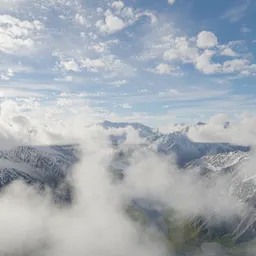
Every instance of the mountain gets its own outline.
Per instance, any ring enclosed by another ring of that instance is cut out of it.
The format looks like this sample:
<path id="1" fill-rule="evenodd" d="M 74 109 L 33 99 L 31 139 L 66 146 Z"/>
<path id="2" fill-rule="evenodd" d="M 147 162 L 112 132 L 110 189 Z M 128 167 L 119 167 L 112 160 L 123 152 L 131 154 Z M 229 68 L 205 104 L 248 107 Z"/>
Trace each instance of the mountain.
<path id="1" fill-rule="evenodd" d="M 142 147 L 157 153 L 176 156 L 177 162 L 181 168 L 195 170 L 201 167 L 216 170 L 226 170 L 243 161 L 243 159 L 249 157 L 250 148 L 224 143 L 200 143 L 191 141 L 185 133 L 181 132 L 176 132 L 168 134 L 164 134 L 144 125 L 137 123 L 114 123 L 109 121 L 105 121 L 99 124 L 105 129 L 109 129 L 111 134 L 109 138 L 113 143 L 117 151 L 116 157 L 113 161 L 111 169 L 116 170 L 124 170 L 128 164 L 127 160 L 132 153 Z M 60 145 L 58 146 L 21 146 L 11 149 L 4 149 L 0 150 L 0 188 L 19 178 L 29 183 L 47 184 L 54 188 L 60 179 L 64 179 L 67 173 L 78 159 L 79 145 Z M 127 130 L 124 131 L 122 135 L 115 136 L 115 129 L 127 128 L 132 127 L 139 132 L 140 137 L 144 140 L 143 144 L 137 145 L 128 145 L 120 147 L 126 136 Z"/>
<path id="2" fill-rule="evenodd" d="M 181 171 L 186 172 L 200 172 L 199 177 L 210 179 L 209 185 L 214 184 L 215 174 L 226 175 L 232 183 L 229 190 L 233 196 L 248 204 L 250 210 L 242 216 L 236 216 L 223 223 L 216 216 L 207 218 L 202 216 L 184 217 L 182 213 L 176 212 L 171 207 L 167 209 L 154 209 L 154 203 L 146 200 L 134 198 L 127 206 L 127 214 L 131 219 L 144 225 L 154 225 L 171 249 L 181 253 L 178 255 L 198 255 L 198 247 L 201 254 L 208 245 L 228 248 L 228 254 L 234 248 L 242 251 L 242 255 L 246 255 L 238 244 L 247 243 L 256 237 L 256 187 L 252 181 L 253 177 L 245 179 L 240 175 L 239 169 L 241 165 L 250 159 L 251 155 L 250 148 L 226 143 L 199 143 L 190 140 L 187 135 L 187 130 L 183 130 L 165 134 L 139 123 L 114 123 L 106 121 L 98 124 L 111 133 L 109 137 L 116 153 L 109 168 L 118 182 L 122 183 L 125 178 L 125 172 L 129 164 L 129 160 L 135 152 L 144 148 L 158 154 L 175 155 Z M 53 145 L 51 146 L 21 146 L 14 148 L 0 150 L 0 190 L 13 181 L 18 179 L 42 189 L 46 186 L 51 188 L 56 201 L 72 203 L 72 189 L 64 182 L 67 174 L 71 171 L 72 167 L 79 159 L 80 145 Z M 130 129 L 124 129 L 123 133 L 116 135 L 115 129 L 129 128 L 135 129 L 143 140 L 141 144 L 132 145 L 123 143 Z M 59 189 L 59 185 L 65 183 L 64 189 Z M 196 125 L 206 125 L 200 123 Z"/>
<path id="3" fill-rule="evenodd" d="M 78 159 L 78 147 L 74 145 L 63 145 L 61 146 L 21 146 L 8 150 L 0 150 L 0 189 L 3 189 L 7 185 L 16 180 L 21 180 L 28 184 L 35 186 L 39 189 L 44 189 L 46 186 L 51 188 L 54 194 L 56 200 L 70 200 L 69 188 L 66 185 L 61 192 L 58 187 L 64 180 L 67 173 Z"/>
<path id="4" fill-rule="evenodd" d="M 225 171 L 230 172 L 234 170 L 240 165 L 250 159 L 251 154 L 248 150 L 248 152 L 244 151 L 239 151 L 238 149 L 238 151 L 208 155 L 203 156 L 199 159 L 192 161 L 185 166 L 185 169 L 190 170 L 208 169 L 208 170 L 216 172 L 221 171 Z"/>
<path id="5" fill-rule="evenodd" d="M 241 152 L 250 152 L 250 147 L 241 146 L 228 144 L 229 143 L 206 143 L 194 142 L 188 138 L 187 131 L 187 127 L 182 130 L 167 134 L 162 133 L 144 125 L 136 123 L 114 123 L 107 121 L 99 124 L 101 126 L 105 129 L 119 129 L 123 128 L 132 127 L 139 133 L 140 137 L 144 138 L 148 148 L 160 153 L 167 155 L 173 154 L 176 158 L 179 165 L 182 167 L 189 163 L 189 162 L 200 158 L 206 155 L 214 155 L 223 153 L 234 152 L 238 151 Z M 126 131 L 121 135 L 115 136 L 114 134 L 109 137 L 114 143 L 115 145 L 124 141 L 126 136 Z M 199 123 L 196 125 L 206 125 L 203 123 Z"/>

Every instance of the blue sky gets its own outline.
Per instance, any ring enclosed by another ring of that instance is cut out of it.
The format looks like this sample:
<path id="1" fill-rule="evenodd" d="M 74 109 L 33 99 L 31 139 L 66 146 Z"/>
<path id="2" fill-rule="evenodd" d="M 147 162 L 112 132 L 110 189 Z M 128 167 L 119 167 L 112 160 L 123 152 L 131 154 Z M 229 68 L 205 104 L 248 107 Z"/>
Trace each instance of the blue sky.
<path id="1" fill-rule="evenodd" d="M 228 115 L 232 118 L 244 113 L 255 114 L 256 100 L 256 59 L 256 41 L 255 24 L 256 2 L 252 0 L 227 0 L 223 1 L 201 0 L 137 0 L 121 1 L 99 0 L 1 0 L 0 5 L 0 89 L 1 101 L 11 99 L 28 107 L 21 108 L 25 111 L 32 111 L 36 107 L 68 111 L 72 113 L 71 109 L 77 113 L 86 109 L 105 119 L 139 121 L 155 125 L 162 123 L 203 121 L 216 114 L 223 113 Z"/>

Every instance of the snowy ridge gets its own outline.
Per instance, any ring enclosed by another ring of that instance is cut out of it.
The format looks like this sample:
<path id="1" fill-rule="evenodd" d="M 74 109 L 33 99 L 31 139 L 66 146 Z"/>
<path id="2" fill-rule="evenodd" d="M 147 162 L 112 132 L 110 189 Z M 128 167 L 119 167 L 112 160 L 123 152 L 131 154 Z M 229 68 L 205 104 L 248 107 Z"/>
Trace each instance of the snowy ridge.
<path id="1" fill-rule="evenodd" d="M 235 151 L 233 152 L 222 153 L 203 156 L 202 158 L 195 160 L 187 164 L 185 167 L 187 169 L 193 170 L 193 168 L 197 168 L 201 167 L 206 168 L 213 171 L 219 171 L 223 170 L 234 169 L 246 161 L 249 160 L 251 152 L 239 151 Z"/>
<path id="2" fill-rule="evenodd" d="M 106 121 L 100 124 L 103 128 L 108 129 L 113 128 L 117 129 L 131 127 L 138 131 L 140 136 L 145 139 L 145 143 L 148 145 L 148 148 L 160 153 L 168 155 L 173 154 L 176 156 L 177 161 L 180 166 L 184 166 L 190 162 L 194 160 L 199 159 L 206 155 L 214 155 L 222 153 L 226 153 L 239 151 L 244 152 L 250 152 L 250 147 L 239 146 L 226 143 L 207 143 L 195 142 L 189 139 L 186 132 L 182 131 L 177 131 L 169 134 L 165 134 L 155 131 L 151 128 L 140 124 L 134 123 L 114 123 Z M 125 132 L 123 135 L 118 137 L 113 136 L 109 138 L 116 141 L 124 142 L 125 137 Z M 196 125 L 205 125 L 204 123 L 200 123 Z M 187 127 L 185 130 L 187 131 Z"/>
<path id="3" fill-rule="evenodd" d="M 139 147 L 146 147 L 150 150 L 167 155 L 175 155 L 179 165 L 188 169 L 200 168 L 203 166 L 213 170 L 221 170 L 232 166 L 238 164 L 249 155 L 250 148 L 227 144 L 228 143 L 199 143 L 191 141 L 186 134 L 180 132 L 176 132 L 168 134 L 162 134 L 147 126 L 137 123 L 114 123 L 107 121 L 103 121 L 100 125 L 107 129 L 116 129 L 131 127 L 138 131 L 140 136 L 144 139 L 143 145 L 130 145 L 127 151 L 132 151 Z M 0 187 L 20 177 L 28 183 L 37 181 L 41 183 L 47 182 L 52 184 L 56 183 L 58 179 L 65 177 L 67 171 L 71 169 L 73 164 L 78 160 L 77 155 L 79 145 L 61 145 L 57 146 L 21 146 L 8 150 L 0 150 Z M 114 169 L 124 169 L 128 165 L 123 156 L 120 162 L 120 155 L 113 163 Z M 110 136 L 111 141 L 116 140 L 116 136 Z M 124 132 L 123 137 L 127 135 Z"/>
<path id="4" fill-rule="evenodd" d="M 53 182 L 63 177 L 68 169 L 70 169 L 75 162 L 76 161 L 75 148 L 74 146 L 48 146 L 35 147 L 25 146 L 21 146 L 10 150 L 4 150 L 0 151 L 0 186 L 4 186 L 14 180 L 19 178 L 23 180 L 28 183 L 37 183 Z"/>

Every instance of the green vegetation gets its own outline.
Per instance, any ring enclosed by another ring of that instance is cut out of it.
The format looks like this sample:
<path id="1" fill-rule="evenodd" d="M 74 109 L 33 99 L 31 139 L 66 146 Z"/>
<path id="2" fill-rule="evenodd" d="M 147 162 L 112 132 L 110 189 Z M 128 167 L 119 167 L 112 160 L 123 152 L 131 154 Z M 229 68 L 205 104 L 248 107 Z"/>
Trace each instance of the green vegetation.
<path id="1" fill-rule="evenodd" d="M 223 249 L 226 255 L 249 255 L 251 254 L 247 251 L 248 247 L 252 247 L 256 248 L 256 242 L 254 241 L 248 242 L 250 243 L 237 244 L 235 236 L 232 234 L 220 234 L 209 227 L 207 225 L 202 219 L 198 218 L 190 218 L 183 216 L 179 213 L 172 210 L 169 210 L 162 213 L 164 229 L 163 232 L 163 238 L 171 250 L 182 253 L 188 253 L 194 255 L 201 251 L 202 244 L 207 243 L 212 243 L 220 246 L 221 250 Z M 137 208 L 133 205 L 129 205 L 126 210 L 131 219 L 135 221 L 140 225 L 145 226 L 149 223 L 150 219 L 146 212 Z"/>

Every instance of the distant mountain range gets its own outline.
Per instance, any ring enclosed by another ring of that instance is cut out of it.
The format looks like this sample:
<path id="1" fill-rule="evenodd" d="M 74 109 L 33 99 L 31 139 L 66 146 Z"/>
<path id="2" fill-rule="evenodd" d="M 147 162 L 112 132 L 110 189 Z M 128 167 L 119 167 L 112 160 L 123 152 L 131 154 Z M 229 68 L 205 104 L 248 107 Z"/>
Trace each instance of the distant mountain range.
<path id="1" fill-rule="evenodd" d="M 98 124 L 105 129 L 120 129 L 132 127 L 136 130 L 144 141 L 142 145 L 129 145 L 128 150 L 134 150 L 139 147 L 145 147 L 151 151 L 166 155 L 172 155 L 176 157 L 178 165 L 182 168 L 190 169 L 205 168 L 216 170 L 228 169 L 248 159 L 250 154 L 250 147 L 239 146 L 226 143 L 200 143 L 191 141 L 184 131 L 177 131 L 169 134 L 165 134 L 139 123 L 114 123 L 109 121 Z M 39 182 L 43 184 L 48 182 L 52 186 L 70 170 L 75 162 L 78 160 L 77 153 L 79 150 L 79 145 L 63 145 L 53 146 L 20 146 L 12 149 L 0 150 L 0 186 L 3 186 L 18 178 L 24 180 L 29 183 Z M 113 134 L 109 136 L 109 138 L 117 150 L 127 136 L 125 131 L 120 135 L 117 136 L 113 130 Z M 124 166 L 119 160 L 116 160 L 115 165 Z M 205 125 L 200 123 L 197 125 Z"/>
<path id="2" fill-rule="evenodd" d="M 105 122 L 98 124 L 105 129 L 118 129 L 130 127 L 134 128 L 139 133 L 140 137 L 145 138 L 145 143 L 148 148 L 160 153 L 167 155 L 171 154 L 175 156 L 179 165 L 179 166 L 183 167 L 190 162 L 201 158 L 208 155 L 216 155 L 226 153 L 239 152 L 250 153 L 250 146 L 244 146 L 234 145 L 227 143 L 217 143 L 207 142 L 203 143 L 199 142 L 194 142 L 189 139 L 187 133 L 190 126 L 185 127 L 179 131 L 167 134 L 159 132 L 159 131 L 138 123 L 115 123 L 108 121 L 103 121 Z M 126 136 L 126 132 L 123 132 L 123 134 L 117 136 L 111 135 L 110 139 L 117 145 L 125 140 Z M 203 123 L 198 123 L 199 126 L 206 125 Z"/>
<path id="3" fill-rule="evenodd" d="M 194 172 L 198 172 L 202 175 L 214 173 L 223 173 L 228 174 L 233 183 L 231 190 L 244 201 L 249 203 L 252 207 L 256 207 L 256 188 L 250 177 L 245 180 L 240 179 L 238 170 L 241 165 L 250 159 L 251 152 L 249 146 L 247 147 L 225 143 L 204 143 L 194 142 L 189 139 L 187 135 L 189 127 L 185 125 L 181 130 L 166 134 L 139 123 L 114 123 L 109 121 L 105 121 L 96 125 L 110 131 L 109 138 L 112 144 L 116 154 L 109 169 L 120 181 L 124 178 L 126 169 L 129 165 L 129 159 L 135 151 L 141 148 L 160 154 L 167 156 L 175 156 L 179 167 L 181 171 Z M 28 184 L 35 185 L 42 189 L 46 186 L 51 188 L 57 199 L 61 201 L 70 202 L 72 196 L 68 186 L 59 192 L 58 185 L 64 181 L 67 174 L 79 159 L 80 145 L 53 145 L 51 146 L 21 146 L 10 149 L 4 149 L 0 150 L 0 188 L 3 188 L 15 180 L 22 180 Z M 241 219 L 236 220 L 230 231 L 230 226 L 219 226 L 213 228 L 209 222 L 203 220 L 199 217 L 189 221 L 189 231 L 197 232 L 197 241 L 214 240 L 223 236 L 226 239 L 227 232 L 233 232 L 231 238 L 235 236 L 242 242 L 256 237 L 255 211 L 246 215 Z M 132 218 L 140 216 L 145 219 L 149 219 L 158 225 L 169 239 L 176 239 L 169 233 L 167 222 L 163 214 L 151 209 L 146 209 L 140 205 L 140 201 L 136 201 L 129 207 L 128 211 Z M 131 127 L 137 131 L 142 140 L 141 144 L 131 145 L 123 145 L 129 131 L 128 127 Z M 114 129 L 120 129 L 117 136 Z M 203 122 L 196 125 L 205 125 Z M 192 240 L 194 244 L 194 234 Z"/>

